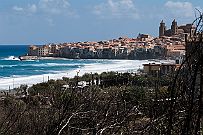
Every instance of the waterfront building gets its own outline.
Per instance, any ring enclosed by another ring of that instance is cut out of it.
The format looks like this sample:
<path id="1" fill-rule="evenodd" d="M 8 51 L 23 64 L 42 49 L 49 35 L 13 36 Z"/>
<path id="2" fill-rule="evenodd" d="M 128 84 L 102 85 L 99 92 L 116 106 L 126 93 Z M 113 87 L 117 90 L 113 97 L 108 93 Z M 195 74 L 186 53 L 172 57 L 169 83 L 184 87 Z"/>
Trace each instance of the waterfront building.
<path id="1" fill-rule="evenodd" d="M 46 56 L 61 57 L 70 58 L 93 59 L 91 58 L 98 59 L 159 59 L 163 59 L 168 58 L 176 60 L 178 56 L 179 57 L 184 56 L 185 52 L 185 35 L 192 31 L 196 28 L 191 24 L 189 24 L 178 26 L 177 21 L 174 19 L 170 28 L 167 31 L 165 23 L 162 19 L 159 29 L 159 37 L 154 38 L 147 34 L 139 34 L 136 38 L 120 37 L 117 39 L 106 40 L 95 42 L 78 42 L 70 43 L 54 44 L 50 44 L 42 46 L 30 46 L 28 54 L 32 56 Z"/>
<path id="2" fill-rule="evenodd" d="M 48 56 L 59 56 L 59 50 L 61 47 L 62 46 L 54 45 L 49 45 L 37 46 L 33 45 L 29 47 L 28 50 L 28 55 L 31 56 L 41 56 L 39 57 L 43 56 L 41 57 Z"/>
<path id="3" fill-rule="evenodd" d="M 48 56 L 49 54 L 49 50 L 50 50 L 49 46 L 43 45 L 45 46 L 39 47 L 38 48 L 38 56 Z"/>
<path id="4" fill-rule="evenodd" d="M 31 56 L 38 56 L 38 47 L 34 45 L 30 45 L 32 46 L 29 46 L 28 51 L 28 55 Z"/>

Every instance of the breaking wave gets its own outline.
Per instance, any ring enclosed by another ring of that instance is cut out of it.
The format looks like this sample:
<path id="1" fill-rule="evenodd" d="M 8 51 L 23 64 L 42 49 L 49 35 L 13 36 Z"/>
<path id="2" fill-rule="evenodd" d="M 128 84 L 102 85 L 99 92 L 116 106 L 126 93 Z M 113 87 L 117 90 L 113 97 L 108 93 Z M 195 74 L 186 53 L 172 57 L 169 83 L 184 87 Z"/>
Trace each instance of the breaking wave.
<path id="1" fill-rule="evenodd" d="M 21 60 L 17 57 L 13 56 L 8 56 L 7 58 L 3 58 L 3 60 Z"/>
<path id="2" fill-rule="evenodd" d="M 136 72 L 139 68 L 143 68 L 143 64 L 154 62 L 155 61 L 141 60 L 104 60 L 99 62 L 91 61 L 93 63 L 83 63 L 81 60 L 81 63 L 76 60 L 75 63 L 45 63 L 35 64 L 31 63 L 26 65 L 34 68 L 28 68 L 33 72 L 38 72 L 36 73 L 40 75 L 28 75 L 16 76 L 4 78 L 0 78 L 0 90 L 11 88 L 12 88 L 14 82 L 14 87 L 18 87 L 22 84 L 26 84 L 30 86 L 31 85 L 45 81 L 49 79 L 60 79 L 63 77 L 74 77 L 77 73 L 79 70 L 79 76 L 81 76 L 85 73 L 99 73 L 112 71 L 119 72 Z M 70 66 L 70 68 L 61 68 L 59 67 L 64 67 L 62 66 Z M 38 66 L 45 67 L 45 68 L 36 67 Z M 54 66 L 58 66 L 55 68 L 50 68 Z M 162 63 L 166 61 L 160 61 Z"/>

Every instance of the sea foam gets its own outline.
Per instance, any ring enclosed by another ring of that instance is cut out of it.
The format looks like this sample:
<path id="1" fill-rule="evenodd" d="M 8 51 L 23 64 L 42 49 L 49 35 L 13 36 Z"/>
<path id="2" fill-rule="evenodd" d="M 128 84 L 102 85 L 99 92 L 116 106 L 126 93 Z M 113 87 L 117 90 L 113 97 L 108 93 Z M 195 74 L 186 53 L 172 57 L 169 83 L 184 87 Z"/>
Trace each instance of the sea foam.
<path id="1" fill-rule="evenodd" d="M 48 81 L 48 77 L 50 79 L 60 79 L 63 77 L 75 77 L 78 71 L 78 75 L 81 76 L 85 73 L 99 73 L 112 71 L 119 72 L 136 72 L 139 68 L 143 68 L 143 64 L 152 63 L 171 63 L 171 61 L 162 61 L 156 62 L 158 61 L 139 60 L 105 60 L 104 59 L 105 63 L 84 64 L 83 66 L 77 66 L 76 68 L 70 69 L 66 71 L 50 71 L 50 73 L 40 75 L 24 76 L 15 76 L 8 78 L 0 78 L 0 90 L 8 90 L 9 88 L 18 87 L 23 84 L 25 84 L 29 86 L 39 83 Z M 55 64 L 49 64 L 45 66 L 49 66 L 58 65 L 61 65 L 59 64 L 53 63 Z M 75 65 L 74 64 L 67 64 L 68 65 Z M 78 65 L 78 63 L 75 64 L 76 65 Z M 63 65 L 66 65 L 64 64 L 60 64 Z"/>
<path id="2" fill-rule="evenodd" d="M 52 72 L 54 71 L 49 71 L 52 73 L 48 74 L 37 75 L 27 76 L 15 76 L 8 78 L 1 78 L 0 81 L 0 88 L 1 90 L 5 89 L 9 89 L 10 86 L 11 90 L 13 87 L 18 87 L 22 84 L 26 84 L 30 86 L 37 83 L 44 82 L 48 81 L 48 77 L 50 79 L 60 79 L 63 77 L 74 77 L 79 71 L 79 76 L 83 75 L 85 73 L 91 73 L 89 72 L 95 73 L 99 73 L 111 71 L 116 71 L 120 72 L 129 71 L 135 71 L 140 67 L 141 67 L 143 63 L 146 63 L 146 61 L 127 60 L 114 60 L 113 62 L 110 60 L 106 60 L 107 62 L 103 64 L 101 63 L 88 64 L 84 64 L 83 66 L 73 69 L 65 71 L 55 71 L 55 73 Z M 53 63 L 55 64 L 49 64 L 45 66 L 47 66 L 72 65 L 79 65 L 78 63 L 74 64 L 59 64 Z"/>
<path id="3" fill-rule="evenodd" d="M 3 60 L 21 60 L 17 57 L 13 56 L 8 56 L 7 58 L 3 58 Z"/>

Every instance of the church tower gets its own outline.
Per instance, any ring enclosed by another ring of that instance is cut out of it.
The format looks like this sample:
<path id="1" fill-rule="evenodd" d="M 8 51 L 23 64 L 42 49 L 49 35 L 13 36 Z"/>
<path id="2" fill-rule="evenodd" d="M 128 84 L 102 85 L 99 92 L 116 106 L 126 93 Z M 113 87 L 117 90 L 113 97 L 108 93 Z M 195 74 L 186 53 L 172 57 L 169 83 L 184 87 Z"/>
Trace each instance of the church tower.
<path id="1" fill-rule="evenodd" d="M 176 20 L 174 19 L 171 26 L 171 33 L 172 35 L 176 35 L 178 32 L 177 33 L 178 29 L 178 28 Z"/>
<path id="2" fill-rule="evenodd" d="M 165 34 L 166 27 L 164 22 L 162 21 L 164 20 L 162 20 L 159 27 L 159 37 L 166 35 Z"/>

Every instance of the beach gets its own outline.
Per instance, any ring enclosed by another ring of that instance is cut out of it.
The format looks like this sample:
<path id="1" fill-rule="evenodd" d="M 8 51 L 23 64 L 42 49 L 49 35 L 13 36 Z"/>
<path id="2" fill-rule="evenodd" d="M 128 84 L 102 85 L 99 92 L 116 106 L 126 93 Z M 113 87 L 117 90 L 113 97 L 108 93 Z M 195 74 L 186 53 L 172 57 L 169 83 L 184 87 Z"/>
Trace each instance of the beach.
<path id="1" fill-rule="evenodd" d="M 18 87 L 23 84 L 30 85 L 42 82 L 45 82 L 49 80 L 47 79 L 60 79 L 63 77 L 72 77 L 76 76 L 77 72 L 79 76 L 81 76 L 85 73 L 98 73 L 114 71 L 117 72 L 137 72 L 138 68 L 142 68 L 142 64 L 150 62 L 146 60 L 139 61 L 141 60 L 83 60 L 63 59 L 64 60 L 58 59 L 53 59 L 49 58 L 49 60 L 40 60 L 39 62 L 35 61 L 23 61 L 19 66 L 18 64 L 14 65 L 7 65 L 8 71 L 10 67 L 11 68 L 15 69 L 16 67 L 16 72 L 10 76 L 0 78 L 0 90 L 11 89 L 17 87 Z M 17 74 L 20 70 L 24 70 L 24 74 Z M 39 74 L 35 74 L 36 71 Z M 33 74 L 29 73 L 32 72 L 33 70 Z M 9 61 L 13 61 L 15 60 L 11 60 Z M 26 72 L 27 69 L 27 74 Z M 20 65 L 20 69 L 19 68 Z"/>
<path id="2" fill-rule="evenodd" d="M 12 89 L 18 87 L 23 84 L 30 86 L 34 84 L 48 81 L 48 79 L 62 79 L 62 77 L 74 77 L 78 73 L 79 76 L 81 76 L 85 73 L 98 73 L 114 71 L 117 72 L 131 72 L 136 73 L 139 68 L 142 69 L 144 64 L 151 63 L 171 63 L 170 60 L 133 60 L 124 60 L 102 59 L 72 59 L 47 57 L 43 57 L 39 60 L 31 60 L 19 61 L 18 56 L 26 53 L 27 46 L 18 46 L 14 45 L 12 46 L 0 46 L 0 84 L 0 90 L 5 90 Z"/>

